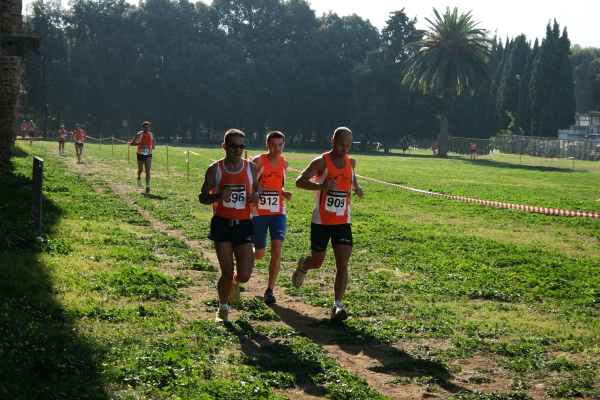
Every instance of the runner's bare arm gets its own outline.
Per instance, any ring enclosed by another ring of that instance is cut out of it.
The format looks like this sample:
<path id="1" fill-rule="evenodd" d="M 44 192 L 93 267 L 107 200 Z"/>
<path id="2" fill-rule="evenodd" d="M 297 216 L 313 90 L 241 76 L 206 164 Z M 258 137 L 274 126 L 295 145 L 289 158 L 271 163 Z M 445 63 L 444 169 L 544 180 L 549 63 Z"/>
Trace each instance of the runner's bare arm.
<path id="1" fill-rule="evenodd" d="M 364 194 L 361 185 L 360 187 L 357 181 L 356 174 L 354 174 L 353 177 L 353 184 L 352 182 L 353 189 L 356 195 L 360 198 L 362 198 Z M 350 159 L 353 170 L 355 169 L 356 163 L 355 159 L 351 158 Z"/>
<path id="2" fill-rule="evenodd" d="M 138 145 L 139 141 L 139 135 L 140 135 L 139 133 L 134 136 L 134 137 L 129 143 L 130 146 L 134 146 Z"/>
<path id="3" fill-rule="evenodd" d="M 286 190 L 282 188 L 282 196 L 287 200 L 291 200 L 291 199 L 293 195 L 291 192 Z M 289 165 L 289 164 L 287 160 L 284 160 L 284 169 L 287 173 L 287 169 Z"/>
<path id="4" fill-rule="evenodd" d="M 261 190 L 258 181 L 256 172 L 257 170 L 257 166 L 253 163 L 249 163 L 250 166 L 252 177 L 253 182 L 252 183 L 253 192 L 252 193 L 248 198 L 248 202 L 251 204 L 256 204 L 258 203 L 260 199 L 259 195 Z"/>
<path id="5" fill-rule="evenodd" d="M 213 163 L 207 170 L 203 184 L 201 190 L 199 194 L 199 202 L 202 204 L 209 205 L 213 203 L 222 199 L 227 200 L 231 195 L 231 189 L 227 187 L 222 192 L 216 193 L 210 193 L 215 186 L 216 180 L 217 163 Z"/>
<path id="6" fill-rule="evenodd" d="M 296 186 L 302 189 L 311 190 L 330 190 L 331 182 L 336 183 L 334 180 L 329 180 L 321 184 L 312 182 L 310 179 L 314 176 L 319 174 L 325 169 L 326 165 L 325 159 L 322 157 L 318 157 L 312 161 L 308 167 L 303 171 L 296 181 Z"/>

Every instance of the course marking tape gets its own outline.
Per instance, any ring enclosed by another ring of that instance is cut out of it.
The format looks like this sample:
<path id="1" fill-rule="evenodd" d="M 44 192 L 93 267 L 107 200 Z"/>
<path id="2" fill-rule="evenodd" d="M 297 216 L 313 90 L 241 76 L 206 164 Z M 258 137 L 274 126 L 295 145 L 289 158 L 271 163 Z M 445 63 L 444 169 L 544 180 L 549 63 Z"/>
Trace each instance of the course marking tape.
<path id="1" fill-rule="evenodd" d="M 571 216 L 589 218 L 600 218 L 600 213 L 596 212 L 590 212 L 566 210 L 544 207 L 521 205 L 509 203 L 485 200 L 482 200 L 459 196 L 449 195 L 423 190 L 412 188 L 375 179 L 363 176 L 357 174 L 356 176 L 366 180 L 422 194 L 425 194 L 452 200 L 462 201 L 472 203 L 500 208 L 512 209 L 530 212 L 552 215 Z"/>

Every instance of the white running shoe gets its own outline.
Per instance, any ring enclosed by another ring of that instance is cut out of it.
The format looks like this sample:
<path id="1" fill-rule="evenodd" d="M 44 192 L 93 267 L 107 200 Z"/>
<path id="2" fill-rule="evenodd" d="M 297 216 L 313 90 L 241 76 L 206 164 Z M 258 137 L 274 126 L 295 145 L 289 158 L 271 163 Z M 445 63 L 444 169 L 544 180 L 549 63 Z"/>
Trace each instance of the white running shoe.
<path id="1" fill-rule="evenodd" d="M 232 283 L 228 299 L 230 304 L 235 305 L 239 303 L 241 295 L 240 294 L 240 290 L 239 283 L 236 284 Z"/>
<path id="2" fill-rule="evenodd" d="M 298 266 L 296 270 L 294 272 L 292 276 L 292 281 L 293 285 L 295 288 L 299 288 L 302 286 L 307 272 L 303 271 L 302 268 L 306 259 L 306 257 L 302 257 L 298 262 Z"/>
<path id="3" fill-rule="evenodd" d="M 228 319 L 228 309 L 219 309 L 217 312 L 215 319 L 215 322 L 220 323 L 225 323 L 229 322 Z"/>
<path id="4" fill-rule="evenodd" d="M 142 188 L 143 186 L 141 179 L 142 178 L 138 178 L 138 187 Z"/>
<path id="5" fill-rule="evenodd" d="M 331 315 L 330 320 L 333 321 L 339 321 L 346 320 L 348 317 L 347 313 L 343 305 L 336 305 L 334 304 Z"/>

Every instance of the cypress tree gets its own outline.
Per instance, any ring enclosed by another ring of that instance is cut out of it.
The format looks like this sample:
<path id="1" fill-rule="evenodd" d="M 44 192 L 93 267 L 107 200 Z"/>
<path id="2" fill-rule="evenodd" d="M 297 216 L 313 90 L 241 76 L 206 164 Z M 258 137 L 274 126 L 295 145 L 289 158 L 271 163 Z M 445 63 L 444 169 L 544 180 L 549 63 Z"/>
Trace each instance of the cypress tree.
<path id="1" fill-rule="evenodd" d="M 537 38 L 536 39 L 534 45 L 527 58 L 525 68 L 521 77 L 519 101 L 518 107 L 520 111 L 517 117 L 517 121 L 520 128 L 526 136 L 531 135 L 531 128 L 532 114 L 531 99 L 529 87 L 533 69 L 534 62 L 539 51 L 539 44 Z"/>
<path id="2" fill-rule="evenodd" d="M 487 136 L 490 137 L 497 133 L 497 125 L 495 122 L 495 114 L 497 95 L 498 88 L 505 62 L 505 59 L 507 52 L 500 41 L 496 52 L 496 56 L 498 63 L 495 69 L 490 69 L 490 71 L 494 71 L 494 79 L 488 94 L 486 105 L 485 124 Z M 507 48 L 509 43 L 507 38 L 506 46 Z"/>
<path id="3" fill-rule="evenodd" d="M 558 129 L 565 129 L 574 123 L 576 108 L 573 74 L 570 55 L 570 42 L 565 28 L 559 42 L 560 47 L 562 54 L 562 58 L 559 65 L 558 74 L 553 84 L 549 99 L 542 109 L 540 127 L 543 135 L 553 136 L 558 134 Z"/>
<path id="4" fill-rule="evenodd" d="M 560 40 L 560 32 L 558 24 L 555 19 L 553 29 L 548 23 L 546 34 L 534 63 L 530 85 L 531 105 L 532 111 L 531 134 L 537 136 L 550 135 L 547 114 L 543 111 L 550 98 L 553 86 L 559 74 L 560 65 L 562 60 L 562 52 Z M 558 132 L 555 132 L 551 135 L 555 136 Z"/>
<path id="5" fill-rule="evenodd" d="M 515 39 L 510 47 L 503 70 L 497 95 L 495 114 L 496 130 L 506 129 L 511 121 L 506 111 L 508 111 L 516 116 L 518 112 L 519 90 L 519 81 L 516 76 L 522 77 L 527 61 L 527 57 L 531 51 L 525 35 L 520 35 Z"/>

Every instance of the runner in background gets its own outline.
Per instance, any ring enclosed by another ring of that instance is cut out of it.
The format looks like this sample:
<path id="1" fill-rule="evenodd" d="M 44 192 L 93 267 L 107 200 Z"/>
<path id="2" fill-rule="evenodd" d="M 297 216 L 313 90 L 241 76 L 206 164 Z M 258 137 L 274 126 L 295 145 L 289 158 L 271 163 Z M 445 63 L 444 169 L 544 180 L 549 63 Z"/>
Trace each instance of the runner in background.
<path id="1" fill-rule="evenodd" d="M 28 125 L 29 139 L 29 144 L 31 145 L 35 135 L 37 127 L 33 121 L 31 119 Z"/>
<path id="2" fill-rule="evenodd" d="M 23 120 L 21 124 L 21 131 L 22 139 L 25 140 L 25 136 L 28 129 L 28 125 L 26 121 L 27 120 Z"/>
<path id="3" fill-rule="evenodd" d="M 77 154 L 78 163 L 81 163 L 81 160 L 84 143 L 86 136 L 85 132 L 81 129 L 79 124 L 75 124 L 75 129 L 72 134 L 73 135 L 73 139 L 75 142 L 76 156 Z"/>
<path id="4" fill-rule="evenodd" d="M 340 127 L 335 130 L 332 140 L 332 150 L 314 159 L 296 180 L 296 186 L 300 188 L 313 191 L 315 203 L 312 214 L 311 227 L 311 252 L 309 256 L 300 258 L 297 269 L 292 276 L 292 283 L 297 289 L 302 286 L 306 274 L 309 270 L 320 268 L 324 261 L 329 240 L 333 249 L 336 267 L 336 274 L 334 282 L 334 303 L 330 319 L 334 321 L 347 319 L 347 312 L 342 304 L 345 294 L 348 278 L 348 264 L 352 251 L 353 241 L 350 220 L 350 195 L 352 190 L 362 199 L 363 189 L 358 185 L 354 171 L 356 163 L 354 159 L 347 156 L 352 144 L 352 133 L 348 128 Z"/>
<path id="5" fill-rule="evenodd" d="M 206 172 L 204 181 L 199 196 L 200 204 L 212 205 L 214 214 L 211 220 L 211 232 L 220 266 L 221 274 L 217 287 L 219 306 L 215 320 L 219 322 L 228 322 L 228 301 L 234 305 L 238 303 L 240 299 L 239 283 L 245 283 L 250 279 L 254 264 L 253 249 L 253 240 L 252 205 L 259 203 L 260 189 L 256 176 L 256 165 L 242 158 L 245 146 L 245 135 L 241 130 L 231 129 L 225 133 L 222 146 L 225 151 L 225 158 L 217 161 L 210 165 Z"/>
<path id="6" fill-rule="evenodd" d="M 436 155 L 437 153 L 437 142 L 438 141 L 434 140 L 432 146 L 433 155 Z"/>
<path id="7" fill-rule="evenodd" d="M 64 155 L 64 145 L 66 140 L 67 132 L 64 128 L 64 125 L 61 125 L 59 130 L 58 131 L 59 154 L 60 155 Z"/>
<path id="8" fill-rule="evenodd" d="M 261 193 L 259 202 L 256 206 L 252 221 L 254 225 L 254 258 L 260 260 L 264 258 L 267 238 L 267 230 L 270 234 L 271 242 L 268 285 L 262 300 L 268 305 L 276 302 L 273 290 L 281 265 L 281 252 L 286 230 L 286 209 L 284 199 L 288 200 L 292 199 L 292 193 L 283 189 L 286 178 L 286 171 L 289 165 L 282 155 L 285 143 L 284 134 L 276 130 L 267 134 L 266 141 L 267 153 L 255 157 L 252 161 L 256 166 Z"/>
<path id="9" fill-rule="evenodd" d="M 407 143 L 406 139 L 403 139 L 402 145 L 403 153 L 403 155 L 406 151 L 408 147 L 408 143 Z"/>
<path id="10" fill-rule="evenodd" d="M 471 159 L 475 159 L 477 156 L 477 148 L 475 140 L 471 141 L 470 149 L 471 151 Z"/>
<path id="11" fill-rule="evenodd" d="M 151 166 L 152 162 L 152 150 L 155 149 L 155 141 L 152 132 L 150 132 L 150 123 L 146 120 L 142 125 L 142 131 L 137 133 L 129 144 L 131 146 L 137 146 L 137 152 L 136 150 L 138 165 L 138 187 L 143 187 L 141 179 L 141 175 L 145 167 L 145 177 L 146 187 L 145 192 L 150 193 Z"/>

